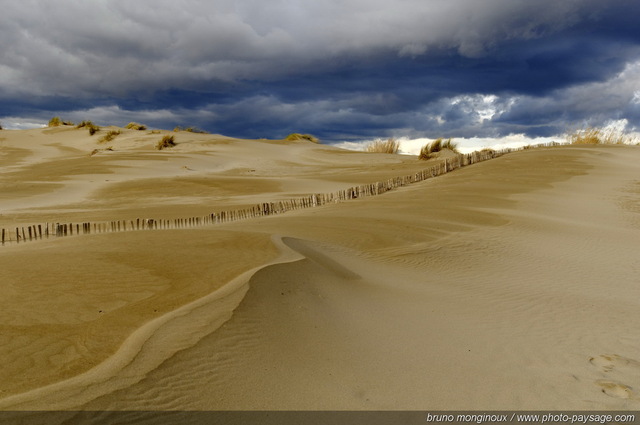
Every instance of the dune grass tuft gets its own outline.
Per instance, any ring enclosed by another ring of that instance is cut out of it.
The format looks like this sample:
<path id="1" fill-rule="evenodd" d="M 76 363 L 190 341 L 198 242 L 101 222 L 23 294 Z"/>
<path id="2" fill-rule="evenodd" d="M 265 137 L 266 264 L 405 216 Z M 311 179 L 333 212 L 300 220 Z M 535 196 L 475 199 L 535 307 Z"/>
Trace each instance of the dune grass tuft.
<path id="1" fill-rule="evenodd" d="M 173 131 L 176 132 L 184 131 L 193 133 L 202 134 L 208 134 L 210 133 L 205 130 L 203 130 L 196 127 L 186 127 L 176 126 Z"/>
<path id="2" fill-rule="evenodd" d="M 103 143 L 111 141 L 117 136 L 121 134 L 121 131 L 117 130 L 112 130 L 98 140 L 98 143 Z"/>
<path id="3" fill-rule="evenodd" d="M 380 153 L 397 154 L 399 150 L 400 145 L 398 141 L 394 138 L 389 138 L 386 140 L 375 140 L 365 147 L 365 152 L 376 153 Z"/>
<path id="4" fill-rule="evenodd" d="M 147 129 L 147 126 L 145 125 L 134 122 L 131 122 L 124 127 L 127 129 L 138 130 L 142 131 Z"/>
<path id="5" fill-rule="evenodd" d="M 156 144 L 156 149 L 161 150 L 172 147 L 176 145 L 174 136 L 172 135 L 166 135 Z"/>
<path id="6" fill-rule="evenodd" d="M 62 122 L 61 118 L 56 116 L 51 118 L 48 123 L 48 127 L 57 127 L 62 125 Z"/>
<path id="7" fill-rule="evenodd" d="M 447 149 L 452 151 L 458 154 L 457 144 L 453 142 L 451 138 L 444 141 L 443 138 L 439 138 L 428 144 L 422 147 L 419 155 L 419 159 L 426 160 L 432 158 L 434 153 Z"/>
<path id="8" fill-rule="evenodd" d="M 438 138 L 432 142 L 427 144 L 421 148 L 419 159 L 427 159 L 431 158 L 433 154 L 442 150 L 442 138 Z"/>
<path id="9" fill-rule="evenodd" d="M 594 127 L 587 127 L 586 129 L 571 132 L 567 134 L 567 139 L 570 144 L 632 144 L 638 141 L 635 138 L 622 132 L 622 131 L 614 129 L 605 129 Z"/>
<path id="10" fill-rule="evenodd" d="M 75 127 L 78 129 L 83 128 L 87 128 L 89 132 L 89 134 L 93 136 L 94 134 L 100 130 L 100 127 L 96 125 L 91 121 L 83 120 L 83 121 Z"/>
<path id="11" fill-rule="evenodd" d="M 290 141 L 305 140 L 310 141 L 314 143 L 319 143 L 319 139 L 316 137 L 310 134 L 290 133 L 285 139 L 285 140 Z"/>
<path id="12" fill-rule="evenodd" d="M 79 123 L 76 127 L 78 129 L 86 127 L 89 127 L 94 125 L 92 121 L 87 120 L 83 120 L 83 121 Z"/>
<path id="13" fill-rule="evenodd" d="M 48 123 L 48 127 L 56 127 L 64 125 L 67 126 L 71 126 L 75 125 L 73 122 L 69 121 L 62 120 L 59 116 L 54 116 L 56 117 L 51 118 Z"/>
<path id="14" fill-rule="evenodd" d="M 104 149 L 94 149 L 90 154 L 90 156 L 93 156 L 99 153 L 99 152 L 108 151 L 112 151 L 114 150 L 112 146 L 110 146 Z"/>

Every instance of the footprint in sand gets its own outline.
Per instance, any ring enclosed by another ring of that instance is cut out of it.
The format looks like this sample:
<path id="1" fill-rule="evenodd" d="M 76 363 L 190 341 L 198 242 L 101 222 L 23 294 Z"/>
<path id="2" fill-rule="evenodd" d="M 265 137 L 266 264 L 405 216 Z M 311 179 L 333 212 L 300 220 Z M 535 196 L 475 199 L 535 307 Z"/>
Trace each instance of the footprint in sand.
<path id="1" fill-rule="evenodd" d="M 628 399 L 638 399 L 633 391 L 631 387 L 614 381 L 603 380 L 599 380 L 595 383 L 601 387 L 603 393 L 609 396 L 614 397 Z"/>
<path id="2" fill-rule="evenodd" d="M 590 358 L 590 363 L 595 366 L 601 369 L 602 372 L 609 372 L 615 369 L 622 369 L 627 368 L 635 369 L 635 374 L 640 374 L 640 362 L 614 354 L 608 354 L 606 355 L 602 355 L 595 357 Z"/>
<path id="3" fill-rule="evenodd" d="M 614 354 L 607 354 L 590 358 L 589 362 L 609 378 L 620 378 L 628 382 L 630 380 L 640 383 L 640 362 L 635 360 L 624 357 Z M 601 379 L 594 382 L 600 387 L 602 392 L 607 395 L 613 397 L 640 401 L 640 396 L 635 392 L 633 387 L 614 379 Z"/>

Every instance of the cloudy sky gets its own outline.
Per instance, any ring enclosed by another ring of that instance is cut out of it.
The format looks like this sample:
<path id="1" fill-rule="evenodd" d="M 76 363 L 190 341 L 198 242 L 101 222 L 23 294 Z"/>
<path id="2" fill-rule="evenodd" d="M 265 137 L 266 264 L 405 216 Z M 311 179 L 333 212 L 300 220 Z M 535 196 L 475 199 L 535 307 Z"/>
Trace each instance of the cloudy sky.
<path id="1" fill-rule="evenodd" d="M 123 125 L 134 120 L 160 129 L 188 125 L 231 136 L 280 138 L 291 132 L 313 133 L 328 143 L 388 137 L 498 137 L 513 134 L 548 137 L 585 125 L 605 125 L 612 121 L 626 123 L 628 131 L 640 128 L 640 4 L 639 0 L 326 0 L 3 0 L 0 21 L 0 123 L 6 128 L 19 128 L 45 123 L 54 115 L 77 121 L 88 118 L 101 125 Z"/>

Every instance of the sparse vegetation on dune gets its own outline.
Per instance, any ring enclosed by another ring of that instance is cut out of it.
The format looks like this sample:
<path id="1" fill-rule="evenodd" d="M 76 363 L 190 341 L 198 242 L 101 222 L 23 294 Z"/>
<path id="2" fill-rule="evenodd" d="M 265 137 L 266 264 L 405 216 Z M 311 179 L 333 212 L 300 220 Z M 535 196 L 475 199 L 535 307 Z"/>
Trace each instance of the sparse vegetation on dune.
<path id="1" fill-rule="evenodd" d="M 399 142 L 394 138 L 390 138 L 386 140 L 376 140 L 367 145 L 365 149 L 366 152 L 375 153 L 380 153 L 397 154 L 399 150 Z"/>
<path id="2" fill-rule="evenodd" d="M 69 121 L 65 121 L 60 118 L 61 117 L 56 116 L 52 118 L 51 118 L 48 123 L 48 127 L 56 127 L 64 125 L 74 125 L 74 123 Z"/>
<path id="3" fill-rule="evenodd" d="M 419 155 L 419 159 L 426 160 L 432 158 L 434 153 L 447 149 L 453 152 L 458 153 L 457 144 L 453 142 L 451 138 L 447 139 L 446 141 L 441 138 L 438 138 L 432 142 L 422 147 Z"/>
<path id="4" fill-rule="evenodd" d="M 637 143 L 637 139 L 618 130 L 614 129 L 605 129 L 594 127 L 588 127 L 585 129 L 567 133 L 567 139 L 570 144 L 630 144 Z"/>
<path id="5" fill-rule="evenodd" d="M 309 134 L 291 133 L 285 139 L 285 140 L 290 141 L 305 140 L 310 141 L 314 143 L 319 143 L 319 139 L 314 136 Z"/>
<path id="6" fill-rule="evenodd" d="M 421 148 L 418 159 L 419 158 L 421 160 L 426 160 L 430 159 L 431 155 L 429 151 L 429 145 L 426 145 Z"/>
<path id="7" fill-rule="evenodd" d="M 453 142 L 451 138 L 450 138 L 442 143 L 442 149 L 447 149 L 457 153 L 457 151 L 458 153 L 457 144 Z"/>
<path id="8" fill-rule="evenodd" d="M 172 147 L 176 145 L 174 136 L 172 135 L 165 135 L 156 145 L 156 149 L 161 150 Z"/>
<path id="9" fill-rule="evenodd" d="M 441 151 L 442 147 L 442 140 L 443 139 L 439 138 L 428 144 L 422 147 L 420 153 L 419 158 L 422 159 L 427 159 L 431 158 L 432 154 Z"/>
<path id="10" fill-rule="evenodd" d="M 131 122 L 124 127 L 127 129 L 138 130 L 142 131 L 147 129 L 147 126 L 145 125 L 134 122 Z"/>
<path id="11" fill-rule="evenodd" d="M 77 129 L 83 128 L 87 128 L 89 132 L 90 135 L 93 135 L 100 130 L 100 127 L 96 125 L 91 121 L 85 120 L 84 119 L 81 123 L 76 126 Z"/>
<path id="12" fill-rule="evenodd" d="M 121 134 L 121 131 L 117 130 L 112 130 L 98 140 L 98 143 L 103 143 L 111 141 L 117 136 Z"/>
<path id="13" fill-rule="evenodd" d="M 56 127 L 62 125 L 62 121 L 59 116 L 58 118 L 57 116 L 52 118 L 51 118 L 48 123 L 48 127 Z"/>
<path id="14" fill-rule="evenodd" d="M 112 151 L 114 150 L 112 146 L 110 146 L 104 149 L 94 149 L 90 154 L 90 156 L 93 156 L 100 152 L 105 151 Z"/>
<path id="15" fill-rule="evenodd" d="M 76 127 L 78 129 L 86 127 L 89 127 L 94 125 L 92 121 L 87 120 L 83 120 L 83 121 L 79 123 Z"/>
<path id="16" fill-rule="evenodd" d="M 184 131 L 193 133 L 202 134 L 208 134 L 210 133 L 206 131 L 195 127 L 186 127 L 176 126 L 173 131 L 176 132 Z"/>

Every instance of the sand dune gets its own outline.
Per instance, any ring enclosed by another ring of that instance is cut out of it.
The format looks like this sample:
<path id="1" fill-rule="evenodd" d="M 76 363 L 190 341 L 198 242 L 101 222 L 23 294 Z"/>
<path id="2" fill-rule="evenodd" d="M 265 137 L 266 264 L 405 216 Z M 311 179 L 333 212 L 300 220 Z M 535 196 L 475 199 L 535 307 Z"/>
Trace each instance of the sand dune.
<path id="1" fill-rule="evenodd" d="M 255 141 L 232 139 L 224 136 L 166 132 L 158 133 L 120 129 L 122 133 L 109 143 L 98 143 L 100 133 L 90 137 L 86 131 L 68 127 L 57 129 L 40 129 L 16 132 L 6 131 L 0 135 L 2 180 L 0 227 L 18 223 L 39 223 L 51 219 L 67 222 L 126 219 L 138 217 L 172 218 L 178 216 L 206 215 L 216 208 L 236 207 L 289 198 L 312 192 L 325 193 L 362 183 L 377 181 L 421 170 L 425 165 L 414 158 L 395 155 L 369 155 L 301 141 L 295 142 L 261 140 Z M 173 148 L 157 152 L 154 147 L 164 134 L 174 134 L 177 145 Z M 99 153 L 91 155 L 95 148 Z"/>
<path id="2" fill-rule="evenodd" d="M 640 239 L 640 149 L 620 146 L 567 146 L 514 153 L 374 197 L 244 221 L 190 229 L 88 235 L 1 247 L 2 292 L 0 356 L 3 360 L 1 409 L 175 410 L 274 409 L 636 409 L 640 406 L 639 305 L 637 246 Z M 51 135 L 35 129 L 11 140 L 4 132 L 2 182 L 15 188 L 2 193 L 1 226 L 61 217 L 68 220 L 126 218 L 151 213 L 174 217 L 212 207 L 250 204 L 254 198 L 274 200 L 312 192 L 327 192 L 351 185 L 407 174 L 426 165 L 410 157 L 353 153 L 303 142 L 245 141 L 214 136 L 178 134 L 176 151 L 155 153 L 149 149 L 158 135 L 126 133 L 115 151 L 99 153 L 100 162 L 86 152 L 87 137 L 68 129 Z M 86 180 L 89 165 L 113 177 L 113 184 L 97 178 L 82 191 L 68 189 Z M 66 134 L 74 136 L 44 149 L 36 143 Z"/>

